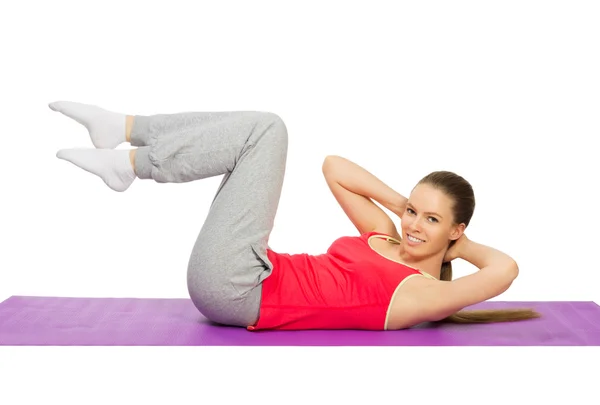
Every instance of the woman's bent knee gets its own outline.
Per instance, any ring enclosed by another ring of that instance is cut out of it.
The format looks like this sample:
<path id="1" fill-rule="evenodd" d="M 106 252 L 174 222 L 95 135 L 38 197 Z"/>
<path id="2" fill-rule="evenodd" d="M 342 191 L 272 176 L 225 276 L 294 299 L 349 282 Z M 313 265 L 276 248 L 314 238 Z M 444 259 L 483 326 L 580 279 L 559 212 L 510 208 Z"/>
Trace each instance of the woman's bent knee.
<path id="1" fill-rule="evenodd" d="M 260 309 L 260 289 L 255 289 L 252 294 L 246 297 L 226 297 L 222 291 L 200 291 L 190 288 L 189 291 L 191 300 L 200 313 L 209 320 L 224 325 L 246 327 L 255 324 L 258 320 Z"/>

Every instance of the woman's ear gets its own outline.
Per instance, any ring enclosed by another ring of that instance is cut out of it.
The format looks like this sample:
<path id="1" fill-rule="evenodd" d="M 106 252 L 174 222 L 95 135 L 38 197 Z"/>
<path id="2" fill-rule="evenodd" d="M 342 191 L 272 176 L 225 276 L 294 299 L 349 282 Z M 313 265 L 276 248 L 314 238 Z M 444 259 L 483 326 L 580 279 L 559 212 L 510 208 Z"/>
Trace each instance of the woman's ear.
<path id="1" fill-rule="evenodd" d="M 460 225 L 454 226 L 451 232 L 450 237 L 451 240 L 456 240 L 460 238 L 463 234 L 465 230 L 466 227 L 464 223 L 461 223 Z"/>

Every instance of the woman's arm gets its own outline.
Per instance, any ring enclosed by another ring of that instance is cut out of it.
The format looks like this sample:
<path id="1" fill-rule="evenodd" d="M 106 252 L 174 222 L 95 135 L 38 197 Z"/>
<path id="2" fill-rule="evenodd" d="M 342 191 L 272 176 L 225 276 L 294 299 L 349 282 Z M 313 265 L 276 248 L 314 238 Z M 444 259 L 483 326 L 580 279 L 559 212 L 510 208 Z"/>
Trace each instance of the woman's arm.
<path id="1" fill-rule="evenodd" d="M 353 162 L 340 156 L 330 155 L 325 158 L 322 169 L 328 185 L 338 202 L 349 218 L 357 228 L 361 234 L 372 231 L 376 231 L 399 237 L 393 222 L 383 210 L 375 204 L 372 200 L 376 201 L 396 215 L 401 216 L 405 209 L 407 200 L 406 198 L 388 186 L 382 181 L 362 167 Z"/>
<path id="2" fill-rule="evenodd" d="M 465 260 L 476 266 L 480 270 L 472 274 L 450 281 L 437 281 L 429 285 L 424 295 L 426 301 L 425 305 L 430 315 L 430 320 L 440 320 L 466 307 L 494 298 L 507 290 L 518 275 L 519 269 L 515 260 L 508 255 L 494 248 L 466 239 L 461 244 L 457 244 L 456 256 Z"/>
<path id="3" fill-rule="evenodd" d="M 465 237 L 464 243 L 457 246 L 458 250 L 457 254 L 459 258 L 463 259 L 477 267 L 480 271 L 492 266 L 499 267 L 508 267 L 517 269 L 517 265 L 514 259 L 508 255 L 496 249 L 470 240 Z"/>
<path id="4" fill-rule="evenodd" d="M 347 190 L 352 192 L 372 199 L 400 217 L 406 208 L 407 198 L 397 192 L 367 170 L 355 163 L 343 157 L 334 155 L 330 155 L 325 158 L 323 169 L 326 175 L 333 176 L 338 183 Z"/>

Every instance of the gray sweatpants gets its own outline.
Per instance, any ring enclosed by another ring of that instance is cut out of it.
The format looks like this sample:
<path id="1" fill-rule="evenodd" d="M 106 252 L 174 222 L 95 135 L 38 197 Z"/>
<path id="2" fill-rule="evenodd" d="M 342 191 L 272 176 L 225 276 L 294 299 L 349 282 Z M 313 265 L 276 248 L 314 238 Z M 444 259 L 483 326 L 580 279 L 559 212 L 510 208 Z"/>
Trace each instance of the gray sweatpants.
<path id="1" fill-rule="evenodd" d="M 135 172 L 140 179 L 152 179 L 159 183 L 181 183 L 225 174 L 192 251 L 188 266 L 187 283 L 190 296 L 194 304 L 203 315 L 217 323 L 243 327 L 254 324 L 258 319 L 262 288 L 261 283 L 272 272 L 272 264 L 267 257 L 266 250 L 280 198 L 286 163 L 288 142 L 286 126 L 279 116 L 268 112 L 239 111 L 235 112 L 190 112 L 144 116 L 136 114 L 131 134 L 131 145 L 138 146 L 135 162 Z"/>

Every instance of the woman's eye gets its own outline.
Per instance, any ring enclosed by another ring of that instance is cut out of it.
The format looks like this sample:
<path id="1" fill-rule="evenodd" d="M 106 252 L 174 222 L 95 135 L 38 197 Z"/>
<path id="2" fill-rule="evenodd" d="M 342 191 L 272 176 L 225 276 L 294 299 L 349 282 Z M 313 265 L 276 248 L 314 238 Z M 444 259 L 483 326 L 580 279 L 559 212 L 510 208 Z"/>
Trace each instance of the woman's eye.
<path id="1" fill-rule="evenodd" d="M 415 214 L 414 210 L 410 209 L 412 208 L 407 208 L 406 210 L 410 215 Z M 438 218 L 432 217 L 428 217 L 428 219 L 432 222 L 440 222 L 436 219 Z"/>

